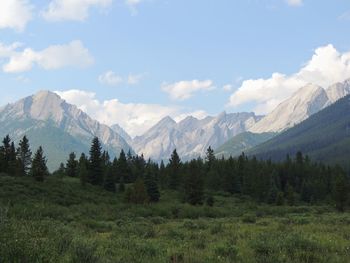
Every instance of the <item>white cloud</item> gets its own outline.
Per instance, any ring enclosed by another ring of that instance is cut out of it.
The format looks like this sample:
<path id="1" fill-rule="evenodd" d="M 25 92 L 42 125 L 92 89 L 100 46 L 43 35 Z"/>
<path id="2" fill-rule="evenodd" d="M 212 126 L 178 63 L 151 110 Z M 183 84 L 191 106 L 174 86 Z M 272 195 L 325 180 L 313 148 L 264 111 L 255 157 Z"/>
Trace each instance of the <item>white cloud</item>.
<path id="1" fill-rule="evenodd" d="M 139 83 L 142 79 L 143 77 L 144 79 L 145 74 L 129 74 L 127 82 L 130 85 L 135 85 L 139 84 Z"/>
<path id="2" fill-rule="evenodd" d="M 163 91 L 168 93 L 173 100 L 185 100 L 191 98 L 195 92 L 202 91 L 207 91 L 215 89 L 211 80 L 200 81 L 198 80 L 194 80 L 190 81 L 181 81 L 176 83 L 170 84 L 163 83 L 162 88 Z"/>
<path id="3" fill-rule="evenodd" d="M 51 21 L 73 20 L 78 21 L 84 21 L 88 16 L 90 7 L 94 7 L 105 8 L 112 4 L 112 0 L 52 0 L 46 10 L 44 10 L 42 14 L 45 19 Z"/>
<path id="4" fill-rule="evenodd" d="M 23 31 L 28 23 L 32 18 L 32 13 L 33 7 L 28 0 L 2 0 L 0 3 L 0 29 L 5 28 L 9 28 L 14 29 L 18 31 Z"/>
<path id="5" fill-rule="evenodd" d="M 231 95 L 228 106 L 235 107 L 247 103 L 256 103 L 255 111 L 260 114 L 265 114 L 271 111 L 281 102 L 290 96 L 301 87 L 309 83 L 313 83 L 322 87 L 326 88 L 334 83 L 343 81 L 350 78 L 350 52 L 341 53 L 335 49 L 333 45 L 328 45 L 316 49 L 314 54 L 310 60 L 296 73 L 291 75 L 287 75 L 279 73 L 273 73 L 270 79 L 252 79 L 244 81 L 239 89 Z"/>
<path id="6" fill-rule="evenodd" d="M 99 78 L 98 78 L 100 83 L 106 85 L 112 86 L 116 86 L 122 83 L 123 81 L 122 77 L 118 76 L 115 72 L 111 71 L 107 71 L 99 76 Z"/>
<path id="7" fill-rule="evenodd" d="M 123 103 L 116 99 L 100 101 L 96 98 L 96 93 L 80 90 L 70 90 L 66 91 L 57 91 L 55 92 L 69 103 L 76 105 L 82 110 L 88 114 L 93 118 L 108 125 L 112 125 L 117 123 L 121 126 L 132 136 L 140 135 L 157 123 L 160 120 L 166 116 L 170 116 L 176 119 L 180 119 L 192 114 L 192 113 L 176 106 L 164 106 L 156 104 L 128 103 Z M 196 116 L 204 116 L 205 112 L 201 111 L 197 111 L 193 113 Z"/>
<path id="8" fill-rule="evenodd" d="M 293 6 L 301 6 L 303 4 L 303 0 L 286 0 L 288 5 Z"/>
<path id="9" fill-rule="evenodd" d="M 85 67 L 93 64 L 94 60 L 87 49 L 83 45 L 80 41 L 76 40 L 64 45 L 53 45 L 41 51 L 36 51 L 30 48 L 26 48 L 21 51 L 17 51 L 21 44 L 15 43 L 9 46 L 5 46 L 0 43 L 0 57 L 8 59 L 8 60 L 3 66 L 3 71 L 9 73 L 17 73 L 31 70 L 34 64 L 36 64 L 43 69 L 48 70 L 58 69 L 66 66 L 81 67 Z"/>
<path id="10" fill-rule="evenodd" d="M 224 90 L 222 91 L 228 92 L 232 91 L 233 86 L 231 84 L 227 84 L 225 85 L 224 85 L 222 89 Z"/>
<path id="11" fill-rule="evenodd" d="M 144 73 L 140 74 L 129 74 L 127 78 L 126 76 L 125 78 L 117 74 L 111 70 L 109 70 L 99 76 L 98 79 L 101 84 L 112 86 L 116 86 L 121 84 L 123 83 L 131 85 L 135 85 L 139 84 L 139 83 L 145 75 Z"/>

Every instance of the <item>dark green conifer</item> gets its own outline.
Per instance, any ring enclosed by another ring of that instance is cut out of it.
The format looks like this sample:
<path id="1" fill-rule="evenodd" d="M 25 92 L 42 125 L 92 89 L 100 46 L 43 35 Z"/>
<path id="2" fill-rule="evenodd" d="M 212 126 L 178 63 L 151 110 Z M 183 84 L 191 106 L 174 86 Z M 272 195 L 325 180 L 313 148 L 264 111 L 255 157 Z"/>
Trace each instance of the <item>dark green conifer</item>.
<path id="1" fill-rule="evenodd" d="M 48 174 L 48 169 L 46 165 L 46 163 L 47 161 L 42 148 L 41 145 L 36 152 L 33 159 L 30 173 L 33 178 L 37 181 L 38 181 L 42 182 Z"/>
<path id="2" fill-rule="evenodd" d="M 88 172 L 89 174 L 88 179 L 89 183 L 93 184 L 94 185 L 102 185 L 103 181 L 103 170 L 102 157 L 101 148 L 102 150 L 101 144 L 98 138 L 96 136 L 92 141 L 92 143 L 90 151 L 90 156 L 88 168 Z"/>
<path id="3" fill-rule="evenodd" d="M 169 161 L 168 167 L 169 175 L 169 185 L 170 189 L 176 190 L 180 184 L 180 176 L 181 162 L 180 158 L 177 153 L 176 148 L 172 153 L 171 157 Z"/>
<path id="4" fill-rule="evenodd" d="M 70 177 L 78 177 L 78 161 L 76 160 L 76 156 L 74 152 L 71 152 L 69 155 L 69 159 L 67 160 L 66 167 L 66 175 Z"/>

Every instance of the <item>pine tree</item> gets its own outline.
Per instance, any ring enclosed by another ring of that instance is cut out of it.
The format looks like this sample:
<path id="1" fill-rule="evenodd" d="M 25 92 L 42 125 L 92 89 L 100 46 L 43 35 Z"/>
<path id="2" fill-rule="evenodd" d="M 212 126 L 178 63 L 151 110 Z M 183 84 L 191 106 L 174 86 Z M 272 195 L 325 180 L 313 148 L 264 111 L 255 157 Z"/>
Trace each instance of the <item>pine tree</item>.
<path id="1" fill-rule="evenodd" d="M 37 181 L 38 181 L 42 182 L 48 174 L 48 169 L 46 165 L 46 159 L 44 155 L 42 147 L 40 146 L 36 152 L 33 159 L 32 164 L 31 171 L 30 173 L 33 178 Z"/>
<path id="2" fill-rule="evenodd" d="M 96 136 L 92 141 L 92 143 L 90 151 L 90 156 L 88 168 L 89 172 L 88 180 L 90 184 L 97 185 L 102 185 L 103 181 L 103 176 L 102 157 L 101 149 L 102 149 L 99 139 Z"/>
<path id="3" fill-rule="evenodd" d="M 78 174 L 79 174 L 80 181 L 82 186 L 86 186 L 85 185 L 88 180 L 88 162 L 87 158 L 84 153 L 82 153 L 79 159 L 78 170 L 79 170 Z"/>
<path id="4" fill-rule="evenodd" d="M 119 183 L 123 181 L 123 185 L 126 182 L 130 182 L 130 180 L 129 173 L 130 175 L 129 167 L 125 154 L 126 153 L 122 150 L 121 150 L 117 163 L 117 179 Z"/>
<path id="5" fill-rule="evenodd" d="M 189 164 L 189 170 L 185 180 L 185 186 L 184 184 L 185 192 L 185 200 L 192 205 L 196 205 L 204 203 L 203 202 L 203 194 L 204 196 L 203 182 L 202 173 L 198 164 L 198 161 L 194 160 L 192 160 Z"/>
<path id="6" fill-rule="evenodd" d="M 207 166 L 207 169 L 210 170 L 214 164 L 216 159 L 214 152 L 214 151 L 209 145 L 209 147 L 206 152 L 206 158 L 205 158 Z"/>
<path id="7" fill-rule="evenodd" d="M 163 190 L 168 184 L 168 181 L 167 172 L 163 161 L 162 159 L 159 169 L 159 178 L 160 186 Z"/>
<path id="8" fill-rule="evenodd" d="M 10 175 L 20 175 L 19 169 L 18 168 L 18 164 L 16 156 L 17 156 L 16 150 L 14 142 L 11 142 L 10 149 L 9 148 L 8 162 L 8 166 L 7 173 Z"/>
<path id="9" fill-rule="evenodd" d="M 150 202 L 158 202 L 160 198 L 160 194 L 157 183 L 155 179 L 155 176 L 153 175 L 154 171 L 152 168 L 152 165 L 150 161 L 149 161 L 147 165 L 145 180 L 145 183 L 146 187 Z"/>
<path id="10" fill-rule="evenodd" d="M 3 144 L 0 149 L 1 165 L 1 172 L 8 173 L 9 171 L 9 164 L 11 152 L 11 140 L 9 136 L 10 135 L 6 135 L 3 140 L 2 142 Z"/>
<path id="11" fill-rule="evenodd" d="M 105 178 L 104 183 L 104 189 L 111 192 L 116 192 L 116 188 L 115 183 L 113 176 L 112 168 L 109 166 L 107 169 Z"/>
<path id="12" fill-rule="evenodd" d="M 30 146 L 29 141 L 25 135 L 19 143 L 19 146 L 17 150 L 17 154 L 19 162 L 20 167 L 19 168 L 21 173 L 26 176 L 29 172 L 30 170 L 30 166 L 32 161 L 31 159 L 32 153 L 30 149 Z"/>
<path id="13" fill-rule="evenodd" d="M 70 177 L 76 177 L 78 176 L 78 172 L 77 170 L 78 166 L 78 162 L 77 162 L 75 153 L 73 152 L 69 154 L 69 159 L 67 160 L 66 167 L 66 175 Z"/>
<path id="14" fill-rule="evenodd" d="M 180 184 L 180 177 L 181 161 L 177 153 L 176 148 L 173 152 L 169 161 L 168 167 L 169 173 L 169 185 L 170 189 L 176 190 Z"/>

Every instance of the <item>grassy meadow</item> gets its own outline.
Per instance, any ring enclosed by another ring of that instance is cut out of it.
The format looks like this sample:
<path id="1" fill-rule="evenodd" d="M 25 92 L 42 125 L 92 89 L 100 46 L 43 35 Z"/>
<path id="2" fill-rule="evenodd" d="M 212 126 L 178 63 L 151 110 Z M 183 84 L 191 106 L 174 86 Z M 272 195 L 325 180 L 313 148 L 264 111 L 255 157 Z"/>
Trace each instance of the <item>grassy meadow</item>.
<path id="1" fill-rule="evenodd" d="M 282 262 L 314 263 L 350 262 L 350 212 L 339 213 L 330 205 L 320 205 L 274 206 L 256 203 L 247 198 L 239 198 L 223 193 L 216 193 L 214 206 L 192 206 L 181 202 L 181 196 L 176 192 L 162 192 L 160 203 L 145 205 L 133 205 L 124 203 L 122 194 L 113 194 L 91 185 L 81 186 L 78 179 L 49 177 L 45 182 L 39 183 L 30 178 L 21 178 L 0 176 L 0 262 L 128 262 L 269 262 L 273 263 Z"/>

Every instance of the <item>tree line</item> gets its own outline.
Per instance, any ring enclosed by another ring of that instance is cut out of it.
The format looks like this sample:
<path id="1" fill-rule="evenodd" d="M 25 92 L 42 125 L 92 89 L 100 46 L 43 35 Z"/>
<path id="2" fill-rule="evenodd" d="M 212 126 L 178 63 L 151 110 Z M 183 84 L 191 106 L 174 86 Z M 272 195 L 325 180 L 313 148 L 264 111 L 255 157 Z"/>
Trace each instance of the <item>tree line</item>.
<path id="1" fill-rule="evenodd" d="M 349 177 L 340 166 L 330 166 L 320 163 L 315 163 L 299 151 L 294 158 L 287 156 L 285 161 L 276 163 L 256 159 L 255 157 L 249 158 L 243 153 L 237 158 L 217 158 L 211 147 L 207 148 L 205 159 L 199 158 L 186 162 L 182 162 L 175 148 L 167 164 L 162 161 L 159 165 L 150 159 L 146 161 L 142 155 L 137 155 L 121 150 L 119 157 L 111 159 L 108 152 L 102 150 L 101 142 L 96 136 L 92 141 L 89 156 L 83 153 L 78 159 L 74 152 L 70 153 L 67 162 L 61 164 L 59 169 L 53 173 L 54 175 L 67 176 L 79 178 L 82 185 L 90 184 L 102 187 L 107 191 L 124 193 L 125 201 L 139 204 L 159 201 L 162 190 L 172 190 L 181 193 L 184 202 L 194 205 L 208 204 L 213 205 L 215 201 L 211 193 L 226 192 L 233 195 L 248 196 L 257 201 L 276 205 L 304 203 L 334 203 L 339 211 L 343 211 L 349 200 Z M 28 139 L 24 136 L 17 148 L 10 138 L 6 136 L 0 149 L 0 172 L 16 176 L 31 176 L 38 181 L 42 181 L 49 175 L 42 147 L 37 150 L 32 158 Z"/>

